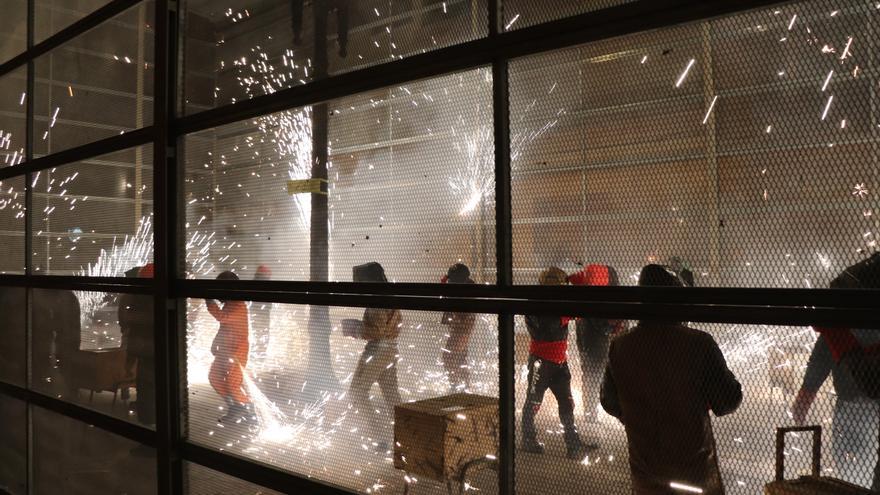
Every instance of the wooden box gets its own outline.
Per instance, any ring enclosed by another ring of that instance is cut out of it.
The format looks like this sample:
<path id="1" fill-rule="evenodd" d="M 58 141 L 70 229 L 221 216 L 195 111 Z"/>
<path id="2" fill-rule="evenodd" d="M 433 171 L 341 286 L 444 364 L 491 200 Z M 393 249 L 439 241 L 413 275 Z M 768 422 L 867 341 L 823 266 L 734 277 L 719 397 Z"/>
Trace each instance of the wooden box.
<path id="1" fill-rule="evenodd" d="M 471 462 L 496 458 L 498 446 L 499 410 L 497 398 L 466 394 L 454 394 L 395 406 L 394 447 L 394 466 L 408 473 L 440 481 L 454 480 L 461 477 L 462 473 Z"/>
<path id="2" fill-rule="evenodd" d="M 794 480 L 778 481 L 765 485 L 764 495 L 869 495 L 874 492 L 840 480 L 824 477 L 804 476 Z"/>

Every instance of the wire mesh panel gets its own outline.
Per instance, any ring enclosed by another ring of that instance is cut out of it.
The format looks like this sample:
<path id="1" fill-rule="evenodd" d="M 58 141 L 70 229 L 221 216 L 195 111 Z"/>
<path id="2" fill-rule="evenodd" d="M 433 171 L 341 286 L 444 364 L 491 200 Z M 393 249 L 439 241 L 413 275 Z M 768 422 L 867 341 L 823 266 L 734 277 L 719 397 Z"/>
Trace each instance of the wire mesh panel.
<path id="1" fill-rule="evenodd" d="M 279 495 L 279 493 L 244 481 L 239 479 L 191 462 L 186 462 L 184 466 L 185 472 L 185 488 L 184 493 L 191 495 Z"/>
<path id="2" fill-rule="evenodd" d="M 4 62 L 17 55 L 25 51 L 26 47 L 27 11 L 27 3 L 20 0 L 5 0 L 0 3 L 0 7 L 6 16 L 6 20 L 9 24 L 7 29 L 0 33 L 0 63 Z"/>
<path id="3" fill-rule="evenodd" d="M 0 287 L 0 313 L 3 317 L 3 338 L 0 344 L 0 381 L 23 387 L 26 385 L 27 368 L 26 359 L 26 331 L 25 326 L 26 318 L 25 289 L 16 287 Z"/>
<path id="4" fill-rule="evenodd" d="M 504 30 L 508 31 L 573 16 L 633 2 L 635 0 L 546 0 L 539 2 L 524 0 L 502 0 Z"/>
<path id="5" fill-rule="evenodd" d="M 143 2 L 35 60 L 34 129 L 34 152 L 36 156 L 57 152 L 152 124 L 152 102 L 154 73 L 153 20 L 155 10 L 153 2 Z"/>
<path id="6" fill-rule="evenodd" d="M 26 207 L 25 202 L 25 183 L 23 177 L 19 177 L 0 181 L 0 274 L 17 274 L 24 273 L 25 258 L 24 241 L 24 220 Z"/>
<path id="7" fill-rule="evenodd" d="M 101 493 L 125 493 L 133 495 L 157 494 L 155 450 L 84 423 L 65 417 L 35 406 L 31 406 L 33 429 L 32 466 L 33 472 L 31 494 L 56 494 L 62 486 L 63 493 L 73 495 Z"/>
<path id="8" fill-rule="evenodd" d="M 370 0 L 354 2 L 331 0 L 314 2 L 273 0 L 269 1 L 248 0 L 231 7 L 204 0 L 187 0 L 183 32 L 186 55 L 184 74 L 185 100 L 184 111 L 188 113 L 236 102 L 306 83 L 312 80 L 399 59 L 482 37 L 488 33 L 487 0 L 421 1 Z M 326 38 L 316 46 L 316 32 L 323 22 Z M 316 56 L 315 49 L 326 50 L 326 58 Z"/>
<path id="9" fill-rule="evenodd" d="M 578 493 L 629 494 L 634 486 L 672 493 L 716 493 L 720 482 L 730 494 L 762 493 L 764 484 L 774 479 L 776 427 L 816 423 L 825 429 L 822 473 L 865 487 L 872 485 L 877 457 L 878 405 L 861 392 L 845 369 L 835 364 L 827 343 L 809 328 L 723 324 L 690 324 L 690 330 L 677 324 L 588 318 L 576 319 L 530 315 L 516 318 L 517 361 L 516 370 L 519 450 L 516 463 L 517 494 Z M 788 478 L 810 471 L 810 436 L 789 437 L 785 453 Z M 876 342 L 876 331 L 868 330 L 857 336 Z M 562 348 L 554 357 L 551 344 Z"/>
<path id="10" fill-rule="evenodd" d="M 78 0 L 74 1 L 56 0 L 35 0 L 34 6 L 35 10 L 34 25 L 34 42 L 38 43 L 76 22 L 104 5 L 108 4 L 111 0 Z"/>
<path id="11" fill-rule="evenodd" d="M 27 432 L 26 403 L 6 396 L 0 396 L 0 438 L 0 490 L 4 490 L 11 495 L 25 495 L 27 491 Z"/>
<path id="12" fill-rule="evenodd" d="M 399 491 L 408 483 L 414 493 L 446 493 L 446 481 L 492 493 L 497 492 L 497 477 L 492 469 L 497 453 L 497 416 L 497 317 L 486 315 L 311 306 L 232 301 L 204 301 L 188 300 L 186 379 L 189 440 L 359 492 L 379 493 Z"/>
<path id="13" fill-rule="evenodd" d="M 31 294 L 31 388 L 36 391 L 150 427 L 155 425 L 155 402 L 156 388 L 154 376 L 153 329 L 153 304 L 151 296 L 127 294 L 39 289 L 32 289 Z"/>
<path id="14" fill-rule="evenodd" d="M 142 146 L 35 173 L 33 177 L 33 205 L 35 213 L 32 217 L 33 241 L 33 271 L 37 274 L 122 277 L 131 269 L 153 261 L 153 199 L 152 146 Z"/>
<path id="15" fill-rule="evenodd" d="M 491 110 L 491 80 L 489 70 L 481 69 L 340 99 L 311 107 L 293 109 L 186 136 L 187 167 L 186 188 L 188 270 L 196 276 L 210 278 L 228 269 L 250 280 L 261 266 L 266 278 L 304 280 L 316 280 L 351 281 L 351 266 L 377 260 L 387 268 L 389 280 L 399 282 L 439 282 L 449 266 L 458 261 L 468 266 L 475 283 L 494 282 L 494 147 Z M 325 145 L 329 159 L 326 171 L 320 166 Z M 326 222 L 328 229 L 325 233 L 320 226 Z M 327 181 L 317 180 L 325 173 Z"/>
<path id="16" fill-rule="evenodd" d="M 22 67 L 7 74 L 0 78 L 0 119 L 0 168 L 17 165 L 25 160 L 25 154 L 26 124 L 25 119 L 26 87 L 26 68 Z"/>
<path id="17" fill-rule="evenodd" d="M 552 263 L 570 270 L 598 262 L 616 268 L 622 284 L 632 284 L 642 264 L 649 262 L 663 263 L 690 274 L 697 286 L 782 287 L 825 287 L 839 272 L 875 251 L 878 172 L 874 144 L 877 126 L 872 112 L 876 90 L 873 56 L 874 5 L 854 0 L 843 4 L 817 1 L 799 3 L 618 38 L 514 61 L 510 68 L 515 282 L 533 284 L 538 273 Z"/>

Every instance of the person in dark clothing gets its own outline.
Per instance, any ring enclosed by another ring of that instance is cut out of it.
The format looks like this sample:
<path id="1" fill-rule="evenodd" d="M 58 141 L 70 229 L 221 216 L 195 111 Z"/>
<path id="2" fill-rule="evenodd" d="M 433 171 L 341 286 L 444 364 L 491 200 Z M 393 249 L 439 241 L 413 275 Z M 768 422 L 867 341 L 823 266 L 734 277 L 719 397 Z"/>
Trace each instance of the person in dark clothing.
<path id="1" fill-rule="evenodd" d="M 877 469 L 878 404 L 863 394 L 851 375 L 834 362 L 830 348 L 824 339 L 818 338 L 814 345 L 806 369 L 802 385 L 792 408 L 792 412 L 795 423 L 800 426 L 805 424 L 807 414 L 819 390 L 830 374 L 833 376 L 833 383 L 836 396 L 832 427 L 832 451 L 836 467 L 836 476 L 852 483 L 866 485 L 865 475 Z"/>
<path id="2" fill-rule="evenodd" d="M 641 320 L 636 327 L 612 340 L 601 393 L 601 403 L 604 409 L 623 423 L 627 436 L 633 493 L 642 495 L 681 493 L 674 488 L 686 486 L 708 495 L 722 495 L 724 491 L 719 469 L 709 410 L 720 416 L 734 412 L 742 401 L 742 387 L 728 367 L 718 345 L 709 334 L 672 321 Z M 659 265 L 647 265 L 640 274 L 639 286 L 681 287 L 682 283 L 676 274 Z"/>
<path id="3" fill-rule="evenodd" d="M 690 287 L 695 287 L 695 281 L 694 274 L 686 263 L 679 257 L 673 255 L 668 262 L 667 267 L 678 276 L 685 286 Z"/>
<path id="4" fill-rule="evenodd" d="M 58 393 L 59 388 L 65 397 L 75 397 L 77 393 L 71 373 L 76 372 L 71 363 L 74 354 L 79 350 L 81 342 L 81 312 L 79 300 L 73 291 L 45 289 L 33 289 L 32 294 L 31 370 L 33 387 L 45 392 Z M 53 386 L 56 376 L 60 382 Z"/>
<path id="5" fill-rule="evenodd" d="M 124 294 L 119 298 L 118 319 L 123 335 L 127 356 L 135 361 L 135 370 L 137 397 L 135 408 L 139 422 L 145 425 L 156 425 L 155 408 L 156 393 L 155 376 L 155 362 L 153 348 L 153 331 L 154 307 L 152 295 Z M 154 273 L 154 264 L 148 264 L 138 270 L 138 278 L 152 278 Z"/>
<path id="6" fill-rule="evenodd" d="M 257 363 L 261 363 L 266 359 L 268 352 L 270 337 L 270 330 L 272 307 L 272 303 L 266 302 L 254 302 L 250 304 L 252 343 L 250 351 L 251 356 Z M 257 269 L 254 278 L 257 281 L 266 281 L 271 280 L 272 273 L 270 268 L 265 265 L 260 265 Z"/>
<path id="7" fill-rule="evenodd" d="M 576 340 L 582 374 L 585 419 L 589 423 L 598 423 L 599 393 L 608 353 L 611 336 L 623 328 L 624 320 L 614 319 L 586 317 L 576 319 Z M 619 286 L 618 274 L 612 266 L 597 264 L 591 264 L 567 278 L 572 285 L 603 286 Z"/>
<path id="8" fill-rule="evenodd" d="M 400 311 L 396 309 L 369 308 L 364 311 L 363 320 L 347 319 L 342 322 L 344 335 L 367 340 L 352 378 L 349 393 L 352 405 L 359 416 L 363 418 L 365 432 L 379 454 L 385 455 L 389 449 L 388 437 L 381 430 L 375 407 L 370 404 L 370 390 L 374 384 L 378 384 L 388 410 L 393 414 L 394 407 L 402 402 L 398 386 L 397 364 L 399 357 L 397 340 L 400 330 L 402 317 Z M 379 263 L 372 262 L 353 267 L 353 282 L 387 283 L 384 269 Z"/>
<path id="9" fill-rule="evenodd" d="M 339 49 L 339 56 L 343 58 L 347 57 L 347 51 L 349 32 L 349 0 L 323 0 L 328 11 L 335 11 L 336 15 L 337 31 L 337 41 Z M 305 0 L 291 0 L 291 25 L 294 37 L 294 44 L 299 45 L 302 43 L 303 23 Z"/>
<path id="10" fill-rule="evenodd" d="M 457 392 L 465 392 L 470 385 L 470 378 L 467 363 L 469 342 L 473 331 L 476 317 L 474 313 L 443 312 L 441 323 L 448 327 L 449 334 L 445 346 L 441 352 L 441 358 L 448 377 L 451 388 Z M 470 271 L 468 267 L 460 262 L 449 268 L 446 276 L 441 278 L 441 283 L 466 284 L 473 284 L 474 282 L 470 277 Z"/>
<path id="11" fill-rule="evenodd" d="M 535 418 L 542 404 L 545 393 L 549 389 L 557 400 L 560 421 L 563 425 L 567 456 L 571 459 L 581 459 L 589 449 L 596 448 L 596 445 L 586 445 L 581 439 L 576 427 L 574 417 L 574 404 L 571 388 L 571 375 L 567 360 L 568 324 L 571 318 L 552 315 L 526 315 L 525 320 L 531 338 L 528 361 L 528 387 L 522 415 L 522 450 L 539 454 L 544 452 L 544 446 L 537 439 Z M 540 285 L 567 285 L 567 274 L 557 267 L 550 267 L 539 276 Z"/>

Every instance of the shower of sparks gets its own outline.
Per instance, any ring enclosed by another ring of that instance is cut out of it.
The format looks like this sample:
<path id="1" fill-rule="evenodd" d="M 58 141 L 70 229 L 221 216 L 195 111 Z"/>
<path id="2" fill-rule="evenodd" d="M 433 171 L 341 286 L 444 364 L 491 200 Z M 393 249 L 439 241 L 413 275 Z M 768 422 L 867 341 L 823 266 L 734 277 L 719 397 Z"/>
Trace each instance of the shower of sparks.
<path id="1" fill-rule="evenodd" d="M 675 83 L 675 87 L 677 88 L 681 86 L 687 77 L 691 69 L 695 63 L 695 58 L 691 58 L 687 65 Z"/>

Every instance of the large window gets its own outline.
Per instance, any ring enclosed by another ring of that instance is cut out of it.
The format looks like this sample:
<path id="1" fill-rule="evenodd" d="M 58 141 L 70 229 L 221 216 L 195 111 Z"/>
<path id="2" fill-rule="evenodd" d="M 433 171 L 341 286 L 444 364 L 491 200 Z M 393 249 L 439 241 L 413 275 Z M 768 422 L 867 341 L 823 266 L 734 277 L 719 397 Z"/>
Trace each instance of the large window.
<path id="1" fill-rule="evenodd" d="M 859 0 L 778 2 L 607 0 L 242 0 L 0 0 L 6 27 L 0 35 L 0 493 L 254 494 L 626 494 L 649 484 L 659 492 L 757 494 L 775 477 L 777 428 L 821 425 L 822 473 L 869 489 L 878 465 L 878 372 L 857 367 L 878 343 L 880 173 L 876 1 Z M 810 436 L 801 431 L 788 436 L 784 456 L 789 477 L 807 473 L 811 465 Z M 699 442 L 698 460 L 646 477 L 657 459 L 670 464 Z"/>

